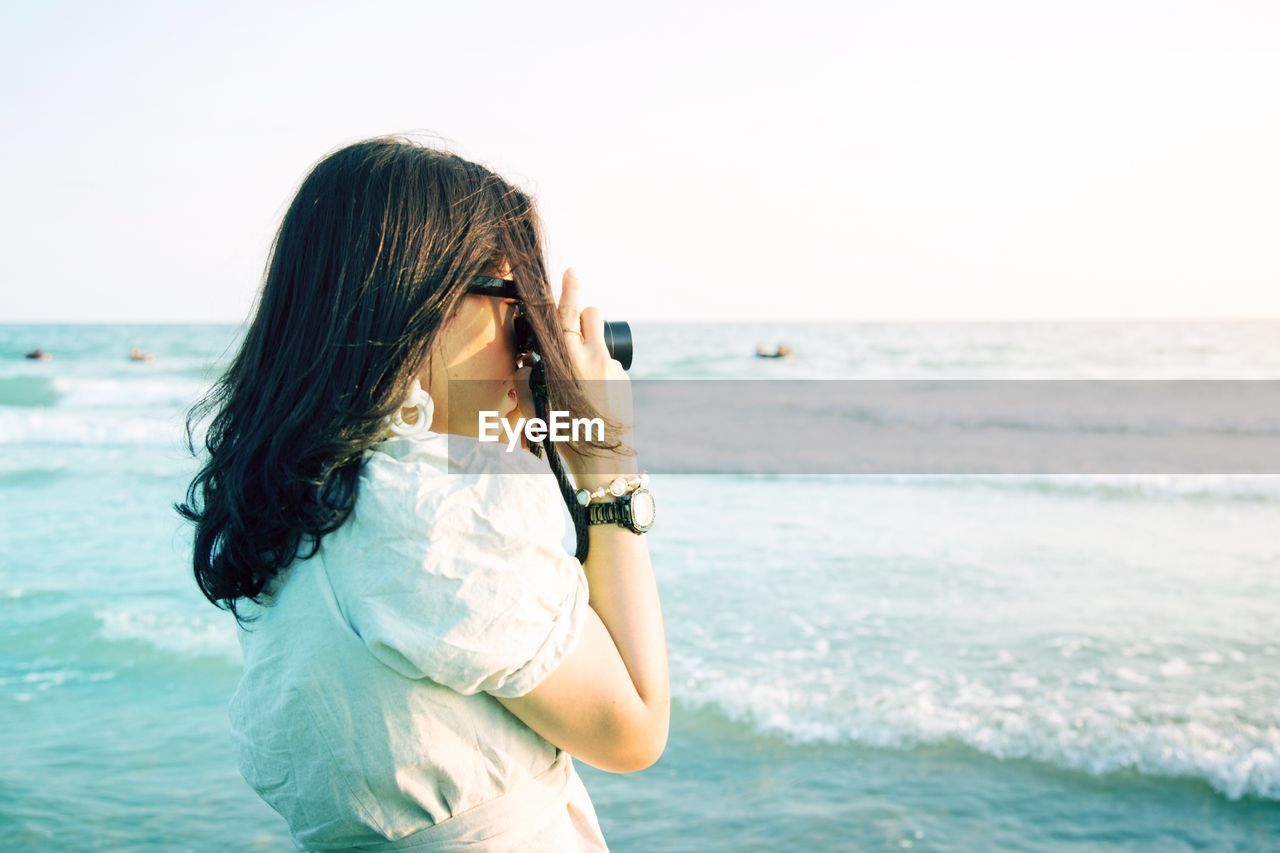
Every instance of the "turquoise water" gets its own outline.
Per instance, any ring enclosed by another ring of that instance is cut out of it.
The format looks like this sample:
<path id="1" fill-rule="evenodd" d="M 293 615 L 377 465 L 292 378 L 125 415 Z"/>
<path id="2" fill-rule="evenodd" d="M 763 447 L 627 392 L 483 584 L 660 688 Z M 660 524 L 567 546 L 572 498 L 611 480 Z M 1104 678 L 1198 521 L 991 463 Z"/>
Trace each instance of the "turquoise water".
<path id="1" fill-rule="evenodd" d="M 578 763 L 613 849 L 1059 848 L 1263 849 L 1280 847 L 1280 596 L 1279 477 L 696 477 L 665 474 L 653 479 L 663 509 L 651 543 L 666 619 L 675 703 L 671 741 L 661 762 L 639 775 L 610 776 Z M 224 712 L 238 676 L 238 652 L 230 619 L 201 599 L 190 576 L 187 530 L 171 509 L 195 469 L 181 442 L 182 413 L 209 383 L 238 337 L 231 326 L 0 326 L 0 696 L 0 836 L 10 846 L 289 849 L 284 823 L 238 778 Z M 1280 378 L 1280 322 L 1200 324 L 884 324 L 824 326 L 637 325 L 636 377 L 664 378 Z M 783 339 L 798 351 L 795 360 L 762 362 L 749 354 Z M 153 364 L 126 360 L 134 344 L 159 355 Z M 55 353 L 48 363 L 21 359 L 35 345 Z"/>

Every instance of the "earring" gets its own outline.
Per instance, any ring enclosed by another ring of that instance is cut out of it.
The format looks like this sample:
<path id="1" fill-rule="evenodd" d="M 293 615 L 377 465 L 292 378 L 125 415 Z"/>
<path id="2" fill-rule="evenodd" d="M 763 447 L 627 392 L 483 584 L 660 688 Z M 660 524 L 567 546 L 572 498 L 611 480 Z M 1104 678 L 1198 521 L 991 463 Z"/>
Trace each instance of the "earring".
<path id="1" fill-rule="evenodd" d="M 414 378 L 407 398 L 387 420 L 388 425 L 392 432 L 401 437 L 416 437 L 426 434 L 430 429 L 434 413 L 434 403 L 428 392 L 421 388 L 419 378 Z M 411 424 L 402 419 L 402 408 L 413 408 L 417 410 L 417 421 Z"/>

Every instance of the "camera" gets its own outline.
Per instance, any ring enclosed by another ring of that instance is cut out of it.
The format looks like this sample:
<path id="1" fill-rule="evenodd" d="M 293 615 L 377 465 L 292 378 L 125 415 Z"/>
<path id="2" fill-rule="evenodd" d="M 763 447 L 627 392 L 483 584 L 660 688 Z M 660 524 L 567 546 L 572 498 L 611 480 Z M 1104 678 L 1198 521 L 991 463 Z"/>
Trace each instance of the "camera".
<path id="1" fill-rule="evenodd" d="M 630 326 L 626 321 L 606 321 L 603 328 L 606 347 L 611 357 L 620 362 L 624 370 L 629 370 L 632 363 L 633 353 L 633 341 Z M 517 351 L 538 353 L 539 347 L 532 326 L 522 314 L 518 314 L 514 321 L 515 343 Z"/>
<path id="2" fill-rule="evenodd" d="M 620 362 L 624 370 L 629 370 L 632 363 L 633 353 L 633 340 L 629 324 L 624 321 L 605 321 L 604 326 L 604 337 L 610 357 Z M 466 292 L 481 295 L 520 299 L 513 281 L 490 276 L 478 276 L 471 283 Z M 518 351 L 538 353 L 539 347 L 531 325 L 520 311 L 514 319 L 515 344 Z"/>

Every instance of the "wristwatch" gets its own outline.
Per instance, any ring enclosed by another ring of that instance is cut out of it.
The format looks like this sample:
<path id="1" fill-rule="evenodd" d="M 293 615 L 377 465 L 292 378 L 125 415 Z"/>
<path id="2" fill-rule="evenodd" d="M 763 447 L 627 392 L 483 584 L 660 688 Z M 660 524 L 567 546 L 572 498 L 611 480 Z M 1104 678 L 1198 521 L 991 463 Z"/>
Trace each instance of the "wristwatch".
<path id="1" fill-rule="evenodd" d="M 643 534 L 652 528 L 656 518 L 656 506 L 654 498 L 649 489 L 640 486 L 628 494 L 607 502 L 591 504 L 587 506 L 588 524 L 617 524 L 637 534 Z"/>

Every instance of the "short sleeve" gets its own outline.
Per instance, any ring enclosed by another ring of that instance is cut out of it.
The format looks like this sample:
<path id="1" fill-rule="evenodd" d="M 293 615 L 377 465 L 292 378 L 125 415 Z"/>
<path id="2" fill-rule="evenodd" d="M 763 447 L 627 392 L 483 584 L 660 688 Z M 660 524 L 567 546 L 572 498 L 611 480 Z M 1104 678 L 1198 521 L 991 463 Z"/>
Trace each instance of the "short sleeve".
<path id="1" fill-rule="evenodd" d="M 585 628 L 589 599 L 588 582 L 579 561 L 562 547 L 568 517 L 552 474 L 531 455 L 511 473 L 448 474 L 426 470 L 375 454 L 367 465 L 353 518 L 340 530 L 336 549 L 326 549 L 325 566 L 344 617 L 377 659 L 408 678 L 425 678 L 468 695 L 483 691 L 501 697 L 521 696 L 535 688 L 574 650 Z"/>

